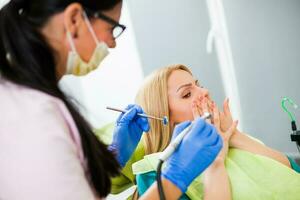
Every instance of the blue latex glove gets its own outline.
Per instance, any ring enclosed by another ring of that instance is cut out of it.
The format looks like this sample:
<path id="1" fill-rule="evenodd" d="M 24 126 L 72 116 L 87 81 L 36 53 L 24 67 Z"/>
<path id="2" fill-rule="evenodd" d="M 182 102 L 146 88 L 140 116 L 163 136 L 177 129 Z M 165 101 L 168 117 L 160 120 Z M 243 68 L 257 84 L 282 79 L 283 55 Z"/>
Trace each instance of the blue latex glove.
<path id="1" fill-rule="evenodd" d="M 201 118 L 197 118 L 194 122 L 193 126 L 191 130 L 184 138 L 176 150 L 167 161 L 167 165 L 162 172 L 162 176 L 169 180 L 175 185 L 184 193 L 193 180 L 209 166 L 214 160 L 220 151 L 222 147 L 223 142 L 221 137 L 213 126 L 207 123 Z M 175 127 L 173 135 L 177 135 L 189 125 L 192 123 L 190 122 L 184 122 Z"/>
<path id="2" fill-rule="evenodd" d="M 129 159 L 136 148 L 136 147 L 142 136 L 143 132 L 148 132 L 150 128 L 147 118 L 141 117 L 136 114 L 140 113 L 144 113 L 141 107 L 137 105 L 128 105 L 126 109 L 127 113 L 122 113 L 117 120 L 116 125 L 114 129 L 113 139 L 112 144 L 108 148 L 116 153 L 117 159 L 122 167 L 124 167 L 126 163 Z"/>

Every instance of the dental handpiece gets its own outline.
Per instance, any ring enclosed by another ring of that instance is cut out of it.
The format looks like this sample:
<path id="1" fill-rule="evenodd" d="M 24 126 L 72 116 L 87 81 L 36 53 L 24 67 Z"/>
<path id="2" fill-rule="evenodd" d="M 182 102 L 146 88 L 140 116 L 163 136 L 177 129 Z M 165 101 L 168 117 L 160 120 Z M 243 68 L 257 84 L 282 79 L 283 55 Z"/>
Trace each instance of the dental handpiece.
<path id="1" fill-rule="evenodd" d="M 148 118 L 149 118 L 162 121 L 163 125 L 167 125 L 168 124 L 168 120 L 167 116 L 165 116 L 162 118 L 157 117 L 145 114 L 138 113 L 137 115 L 141 117 Z M 127 111 L 125 110 L 111 107 L 107 107 L 105 108 L 111 110 L 124 113 Z"/>
<path id="2" fill-rule="evenodd" d="M 181 132 L 167 147 L 160 155 L 159 160 L 164 161 L 166 161 L 172 154 L 176 149 L 187 133 L 191 130 L 193 126 L 193 122 Z M 205 120 L 211 118 L 211 114 L 207 112 L 202 116 L 200 117 Z"/>

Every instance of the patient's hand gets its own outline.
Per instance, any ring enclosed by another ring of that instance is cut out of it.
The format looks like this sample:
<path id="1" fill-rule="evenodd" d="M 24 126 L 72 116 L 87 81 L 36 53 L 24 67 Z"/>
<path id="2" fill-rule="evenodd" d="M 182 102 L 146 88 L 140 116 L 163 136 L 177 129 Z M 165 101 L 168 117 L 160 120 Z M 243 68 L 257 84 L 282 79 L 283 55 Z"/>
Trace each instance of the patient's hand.
<path id="1" fill-rule="evenodd" d="M 232 199 L 231 194 L 230 184 L 227 172 L 225 166 L 225 159 L 227 155 L 229 146 L 229 142 L 233 133 L 236 129 L 237 121 L 231 122 L 231 126 L 225 131 L 221 130 L 221 126 L 220 113 L 215 103 L 212 102 L 208 99 L 203 99 L 197 102 L 194 102 L 193 106 L 193 111 L 194 117 L 200 116 L 205 112 L 209 112 L 213 116 L 211 120 L 213 125 L 215 126 L 223 141 L 223 147 L 217 157 L 214 161 L 204 172 L 203 185 L 204 183 L 204 200 L 210 200 L 221 199 L 226 200 Z"/>
<path id="2" fill-rule="evenodd" d="M 195 109 L 195 112 L 193 112 L 194 118 L 201 116 L 206 112 L 208 112 L 213 115 L 213 108 L 216 104 L 210 99 L 206 97 L 201 96 L 197 96 L 193 101 L 193 104 L 198 107 Z M 229 105 L 229 100 L 230 99 L 226 98 L 223 103 L 223 111 L 219 111 L 220 127 L 223 132 L 226 132 L 232 125 L 233 121 L 232 116 Z M 210 121 L 210 122 L 214 124 L 214 118 L 212 117 Z"/>
<path id="3" fill-rule="evenodd" d="M 201 117 L 204 113 L 208 112 L 212 114 L 212 109 L 210 105 L 210 100 L 208 98 L 199 96 L 194 99 L 192 103 L 192 108 L 193 118 L 196 119 L 197 117 Z M 210 123 L 211 123 L 211 119 L 208 119 L 207 122 Z"/>
<path id="4" fill-rule="evenodd" d="M 209 123 L 213 122 L 213 124 L 216 128 L 221 136 L 223 140 L 223 147 L 216 160 L 215 159 L 215 163 L 220 162 L 224 162 L 225 159 L 227 154 L 231 137 L 236 130 L 237 125 L 238 123 L 237 121 L 233 122 L 232 123 L 232 119 L 230 111 L 228 106 L 228 102 L 224 101 L 226 116 L 225 118 L 225 114 L 222 115 L 218 108 L 214 102 L 210 104 L 209 99 L 205 98 L 197 98 L 193 101 L 192 105 L 192 109 L 193 117 L 196 118 L 204 114 L 205 112 L 209 112 L 209 107 L 211 108 L 212 116 L 213 116 L 211 120 L 207 120 L 208 124 Z M 228 126 L 228 129 L 226 126 L 226 130 L 222 129 L 222 122 L 225 123 L 224 125 Z M 224 117 L 222 119 L 221 116 L 223 116 Z"/>
<path id="5" fill-rule="evenodd" d="M 236 130 L 236 129 L 238 122 L 239 121 L 236 121 L 232 122 L 230 127 L 228 127 L 226 131 L 222 130 L 221 123 L 221 115 L 215 103 L 213 105 L 213 117 L 214 125 L 217 129 L 219 133 L 222 137 L 223 141 L 223 148 L 219 154 L 216 160 L 217 163 L 219 161 L 217 160 L 224 162 L 227 155 L 230 141 L 231 137 Z"/>
<path id="6" fill-rule="evenodd" d="M 220 123 L 221 129 L 224 133 L 225 132 L 232 126 L 233 120 L 229 105 L 229 100 L 227 97 L 224 101 L 223 106 L 223 111 L 220 112 Z M 239 141 L 238 142 L 239 138 L 236 136 L 241 133 L 240 132 L 236 127 L 236 129 L 233 133 L 229 142 L 229 146 L 232 147 L 236 147 L 236 145 Z"/>
<path id="7" fill-rule="evenodd" d="M 229 100 L 230 99 L 226 98 L 223 103 L 223 111 L 220 111 L 220 122 L 221 130 L 226 132 L 232 125 L 233 121 L 232 116 L 229 105 Z"/>

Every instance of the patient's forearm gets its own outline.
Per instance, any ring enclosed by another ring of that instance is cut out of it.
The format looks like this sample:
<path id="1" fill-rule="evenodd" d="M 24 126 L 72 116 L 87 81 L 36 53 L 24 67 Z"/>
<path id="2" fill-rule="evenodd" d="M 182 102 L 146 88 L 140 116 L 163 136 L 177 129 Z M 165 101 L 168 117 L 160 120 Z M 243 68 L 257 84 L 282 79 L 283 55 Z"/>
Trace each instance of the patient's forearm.
<path id="1" fill-rule="evenodd" d="M 231 198 L 231 189 L 228 175 L 225 166 L 224 162 L 225 161 L 221 162 L 215 161 L 204 173 L 204 177 L 203 181 L 204 185 L 204 200 L 230 200 Z"/>
<path id="2" fill-rule="evenodd" d="M 232 147 L 251 152 L 252 153 L 262 155 L 273 159 L 289 167 L 291 167 L 288 159 L 285 155 L 280 152 L 273 149 L 249 137 L 245 134 L 238 131 L 237 132 L 233 134 L 231 138 L 230 145 Z"/>
<path id="3" fill-rule="evenodd" d="M 172 182 L 164 178 L 162 178 L 162 184 L 164 192 L 166 199 L 171 200 L 175 200 L 179 199 L 182 194 L 182 193 L 179 188 L 175 186 Z M 159 197 L 158 189 L 156 181 L 139 200 L 157 200 L 161 199 Z"/>

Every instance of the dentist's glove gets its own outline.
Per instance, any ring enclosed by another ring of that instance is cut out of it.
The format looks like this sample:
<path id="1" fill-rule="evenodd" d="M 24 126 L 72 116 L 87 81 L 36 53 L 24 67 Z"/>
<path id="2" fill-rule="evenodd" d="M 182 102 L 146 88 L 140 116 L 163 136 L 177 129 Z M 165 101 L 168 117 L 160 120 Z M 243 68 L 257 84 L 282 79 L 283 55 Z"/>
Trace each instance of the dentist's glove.
<path id="1" fill-rule="evenodd" d="M 162 172 L 162 176 L 169 180 L 175 185 L 184 193 L 193 180 L 209 166 L 214 160 L 220 151 L 222 147 L 223 142 L 216 129 L 211 125 L 207 123 L 201 118 L 197 118 L 194 122 L 193 126 L 191 130 L 184 138 L 181 142 L 177 149 L 174 153 L 167 161 L 167 165 Z M 184 122 L 176 126 L 173 134 L 177 135 L 187 127 L 192 122 Z"/>
<path id="2" fill-rule="evenodd" d="M 141 117 L 136 114 L 140 113 L 144 113 L 141 107 L 137 105 L 128 105 L 126 109 L 126 113 L 122 113 L 119 117 L 116 123 L 114 130 L 113 139 L 112 144 L 108 148 L 116 154 L 117 159 L 123 168 L 127 162 L 136 148 L 136 147 L 142 136 L 143 132 L 148 132 L 150 128 L 147 118 Z"/>

